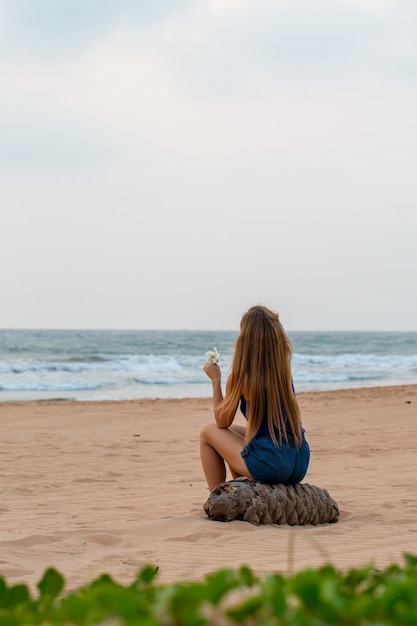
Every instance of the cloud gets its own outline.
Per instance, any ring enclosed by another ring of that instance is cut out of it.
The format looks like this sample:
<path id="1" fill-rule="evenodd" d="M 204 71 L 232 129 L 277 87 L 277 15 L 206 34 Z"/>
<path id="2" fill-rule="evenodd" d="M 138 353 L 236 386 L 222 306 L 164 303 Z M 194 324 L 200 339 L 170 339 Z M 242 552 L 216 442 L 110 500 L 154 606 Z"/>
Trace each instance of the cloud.
<path id="1" fill-rule="evenodd" d="M 297 159 L 305 164 L 326 165 L 337 153 L 341 165 L 363 165 L 378 148 L 388 144 L 397 151 L 409 132 L 403 122 L 411 118 L 417 104 L 417 90 L 413 84 L 365 71 L 328 80 L 322 77 L 295 87 L 260 63 L 245 76 L 245 90 L 238 98 L 214 92 L 203 95 L 193 87 L 192 78 L 184 74 L 183 64 L 176 59 L 168 59 L 141 39 L 138 45 L 135 29 L 127 28 L 100 42 L 82 58 L 55 65 L 2 63 L 1 68 L 3 118 L 10 145 L 15 131 L 18 146 L 27 128 L 27 144 L 44 133 L 56 139 L 62 136 L 64 143 L 77 137 L 99 153 L 107 142 L 110 150 L 123 145 L 125 150 L 152 147 L 165 153 L 208 163 L 259 158 L 266 154 L 279 159 Z M 32 104 L 29 112 L 25 106 L 29 100 Z M 102 145 L 97 137 L 102 132 Z"/>
<path id="2" fill-rule="evenodd" d="M 0 53 L 7 56 L 28 57 L 42 59 L 49 62 L 59 62 L 69 56 L 81 54 L 98 40 L 122 24 L 132 24 L 143 25 L 157 21 L 163 21 L 173 14 L 180 12 L 189 4 L 191 0 L 178 0 L 174 3 L 169 0 L 142 0 L 138 2 L 134 0 L 70 0 L 35 0 L 0 0 Z"/>
<path id="3" fill-rule="evenodd" d="M 417 104 L 415 21 L 417 12 L 413 4 L 352 0 L 316 0 L 220 0 L 171 3 L 167 11 L 163 3 L 103 2 L 30 3 L 17 1 L 0 3 L 3 33 L 0 66 L 0 175 L 8 209 L 0 230 L 2 258 L 15 260 L 8 282 L 9 323 L 16 323 L 13 310 L 17 290 L 22 326 L 32 297 L 39 303 L 39 320 L 65 319 L 65 325 L 75 324 L 70 302 L 87 301 L 89 324 L 112 309 L 107 325 L 163 325 L 167 300 L 179 306 L 173 326 L 189 325 L 210 324 L 212 293 L 221 304 L 218 325 L 226 307 L 237 307 L 236 315 L 246 307 L 247 299 L 291 307 L 292 327 L 349 327 L 350 309 L 345 302 L 372 300 L 385 290 L 388 276 L 390 297 L 400 311 L 412 311 L 412 303 L 404 300 L 415 253 L 413 235 L 417 227 L 413 168 L 417 155 L 417 132 L 414 121 Z M 61 308 L 53 313 L 40 310 L 51 294 L 51 283 Z M 136 317 L 146 300 L 148 320 Z M 206 253 L 210 242 L 216 243 L 216 255 Z M 369 302 L 368 328 L 375 315 Z M 395 324 L 381 319 L 379 324 L 394 328 Z M 318 304 L 306 310 L 305 299 Z M 364 327 L 357 311 L 356 327 Z"/>
<path id="4" fill-rule="evenodd" d="M 48 102 L 38 102 L 38 106 L 24 107 L 21 102 L 16 107 L 6 107 L 3 103 L 0 121 L 0 167 L 23 169 L 34 167 L 67 168 L 81 169 L 110 161 L 114 162 L 120 155 L 120 145 L 115 138 L 103 132 L 103 128 L 98 128 L 93 119 L 70 114 L 62 108 L 48 106 Z"/>
<path id="5" fill-rule="evenodd" d="M 235 93 L 245 87 L 244 77 L 260 64 L 266 69 L 279 74 L 288 81 L 335 75 L 382 65 L 391 56 L 393 63 L 409 62 L 409 55 L 394 54 L 394 49 L 415 50 L 416 11 L 412 3 L 402 0 L 396 3 L 372 0 L 318 0 L 313 3 L 309 0 L 214 0 L 144 1 L 122 0 L 117 3 L 107 0 L 63 0 L 57 3 L 53 0 L 1 0 L 0 5 L 0 51 L 3 57 L 38 60 L 47 63 L 59 63 L 72 57 L 78 57 L 117 31 L 132 29 L 139 40 L 151 50 L 180 65 L 198 90 L 212 90 L 225 93 Z"/>

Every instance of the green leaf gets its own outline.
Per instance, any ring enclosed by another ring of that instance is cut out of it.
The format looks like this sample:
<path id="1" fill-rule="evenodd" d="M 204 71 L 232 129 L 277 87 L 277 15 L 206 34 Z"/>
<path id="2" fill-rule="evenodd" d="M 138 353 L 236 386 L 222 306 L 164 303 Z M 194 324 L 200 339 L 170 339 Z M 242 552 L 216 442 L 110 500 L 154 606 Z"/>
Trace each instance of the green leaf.
<path id="1" fill-rule="evenodd" d="M 140 572 L 139 576 L 139 580 L 143 583 L 147 585 L 148 585 L 153 582 L 156 577 L 158 573 L 159 568 L 154 566 L 149 565 L 145 566 L 144 566 Z"/>
<path id="2" fill-rule="evenodd" d="M 403 554 L 405 562 L 406 568 L 413 569 L 417 570 L 417 555 L 413 555 L 409 553 L 407 553 Z"/>
<path id="3" fill-rule="evenodd" d="M 64 579 L 61 574 L 56 571 L 55 569 L 49 568 L 45 573 L 42 579 L 37 585 L 40 591 L 40 597 L 42 601 L 46 601 L 50 602 L 57 597 L 64 587 Z"/>
<path id="4" fill-rule="evenodd" d="M 23 584 L 17 584 L 17 585 L 10 587 L 7 592 L 7 607 L 15 607 L 27 605 L 31 602 L 31 598 L 30 593 L 27 586 Z"/>
<path id="5" fill-rule="evenodd" d="M 218 604 L 225 594 L 239 586 L 239 580 L 232 569 L 225 568 L 217 571 L 206 576 L 206 581 L 207 599 L 214 605 Z"/>
<path id="6" fill-rule="evenodd" d="M 287 599 L 290 595 L 287 586 L 287 582 L 283 575 L 277 574 L 266 576 L 261 585 L 261 592 L 265 604 L 269 606 L 272 614 L 277 617 L 280 617 L 284 615 L 287 607 Z"/>
<path id="7" fill-rule="evenodd" d="M 259 579 L 257 578 L 249 567 L 244 565 L 240 567 L 239 574 L 241 583 L 245 586 L 251 587 L 252 586 L 258 583 Z"/>
<path id="8" fill-rule="evenodd" d="M 316 572 L 312 570 L 305 570 L 295 575 L 292 582 L 292 587 L 291 589 L 300 599 L 306 607 L 313 607 L 318 605 L 320 601 L 320 578 Z"/>

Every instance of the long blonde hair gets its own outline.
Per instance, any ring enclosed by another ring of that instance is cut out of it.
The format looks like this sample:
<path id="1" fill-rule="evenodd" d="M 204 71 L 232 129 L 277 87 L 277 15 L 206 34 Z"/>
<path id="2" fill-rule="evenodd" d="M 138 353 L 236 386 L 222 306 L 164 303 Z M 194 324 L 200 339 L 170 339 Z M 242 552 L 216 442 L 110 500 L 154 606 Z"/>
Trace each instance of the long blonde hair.
<path id="1" fill-rule="evenodd" d="M 262 306 L 253 306 L 242 317 L 239 334 L 236 340 L 231 370 L 222 409 L 228 415 L 234 414 L 242 397 L 246 399 L 248 409 L 246 435 L 246 443 L 257 434 L 266 413 L 269 433 L 275 443 L 283 438 L 287 439 L 287 424 L 296 444 L 300 444 L 302 435 L 300 411 L 293 388 L 291 368 L 292 345 L 279 319 L 278 314 Z"/>

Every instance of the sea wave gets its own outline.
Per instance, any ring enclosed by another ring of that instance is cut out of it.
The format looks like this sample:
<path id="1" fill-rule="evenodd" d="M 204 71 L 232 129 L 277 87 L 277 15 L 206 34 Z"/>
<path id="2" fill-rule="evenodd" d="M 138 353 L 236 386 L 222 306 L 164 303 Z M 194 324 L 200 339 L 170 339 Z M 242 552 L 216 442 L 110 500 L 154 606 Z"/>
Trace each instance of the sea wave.
<path id="1" fill-rule="evenodd" d="M 408 369 L 417 368 L 417 355 L 407 355 L 393 354 L 383 355 L 354 353 L 350 354 L 328 355 L 316 354 L 318 355 L 293 353 L 293 367 L 312 366 L 318 366 L 326 368 L 330 367 L 335 368 L 342 367 L 383 368 L 390 368 L 399 367 L 403 369 Z"/>
<path id="2" fill-rule="evenodd" d="M 362 373 L 324 372 L 320 373 L 304 372 L 296 372 L 294 376 L 295 384 L 300 383 L 308 383 L 312 384 L 316 383 L 320 384 L 331 383 L 331 384 L 336 383 L 357 382 L 364 381 L 362 382 L 371 381 L 382 380 L 386 378 L 385 374 L 379 373 Z"/>
<path id="3" fill-rule="evenodd" d="M 212 392 L 210 382 L 202 371 L 205 351 L 216 345 L 222 354 L 220 362 L 224 383 L 230 368 L 236 332 L 174 331 L 0 331 L 0 400 L 29 399 L 56 397 L 75 399 L 130 399 L 148 397 L 167 397 L 209 396 Z M 294 350 L 292 368 L 296 391 L 303 391 L 392 384 L 404 384 L 417 382 L 417 333 L 300 333 L 293 335 Z"/>
<path id="4" fill-rule="evenodd" d="M 96 357 L 88 357 L 87 359 L 75 358 L 59 360 L 26 359 L 10 360 L 5 360 L 0 363 L 0 374 L 20 374 L 36 372 L 64 372 L 75 373 L 99 371 L 130 372 L 143 372 L 154 371 L 165 372 L 180 371 L 187 365 L 181 363 L 181 358 L 170 355 L 111 355 L 104 355 Z"/>
<path id="5" fill-rule="evenodd" d="M 202 380 L 202 376 L 197 377 L 193 376 L 171 377 L 160 377 L 148 376 L 150 377 L 134 378 L 130 378 L 129 381 L 134 384 L 147 385 L 166 385 L 170 386 L 179 385 L 186 385 L 201 384 Z"/>
<path id="6" fill-rule="evenodd" d="M 45 391 L 50 392 L 63 392 L 86 391 L 98 390 L 98 389 L 114 384 L 109 382 L 104 385 L 97 381 L 85 381 L 80 380 L 72 382 L 67 382 L 61 381 L 57 382 L 47 381 L 38 381 L 26 382 L 22 381 L 10 382 L 0 382 L 0 391 L 31 392 L 41 392 Z"/>

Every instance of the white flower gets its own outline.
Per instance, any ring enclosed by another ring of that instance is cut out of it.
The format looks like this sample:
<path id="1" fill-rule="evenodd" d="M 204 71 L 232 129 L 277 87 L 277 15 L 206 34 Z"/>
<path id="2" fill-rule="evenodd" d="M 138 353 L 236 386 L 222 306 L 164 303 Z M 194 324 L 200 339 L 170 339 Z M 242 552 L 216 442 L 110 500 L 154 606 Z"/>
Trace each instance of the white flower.
<path id="1" fill-rule="evenodd" d="M 213 351 L 209 351 L 205 353 L 205 357 L 206 357 L 208 361 L 210 361 L 214 363 L 218 363 L 218 361 L 221 355 L 222 354 L 218 352 L 216 347 L 214 347 Z"/>

